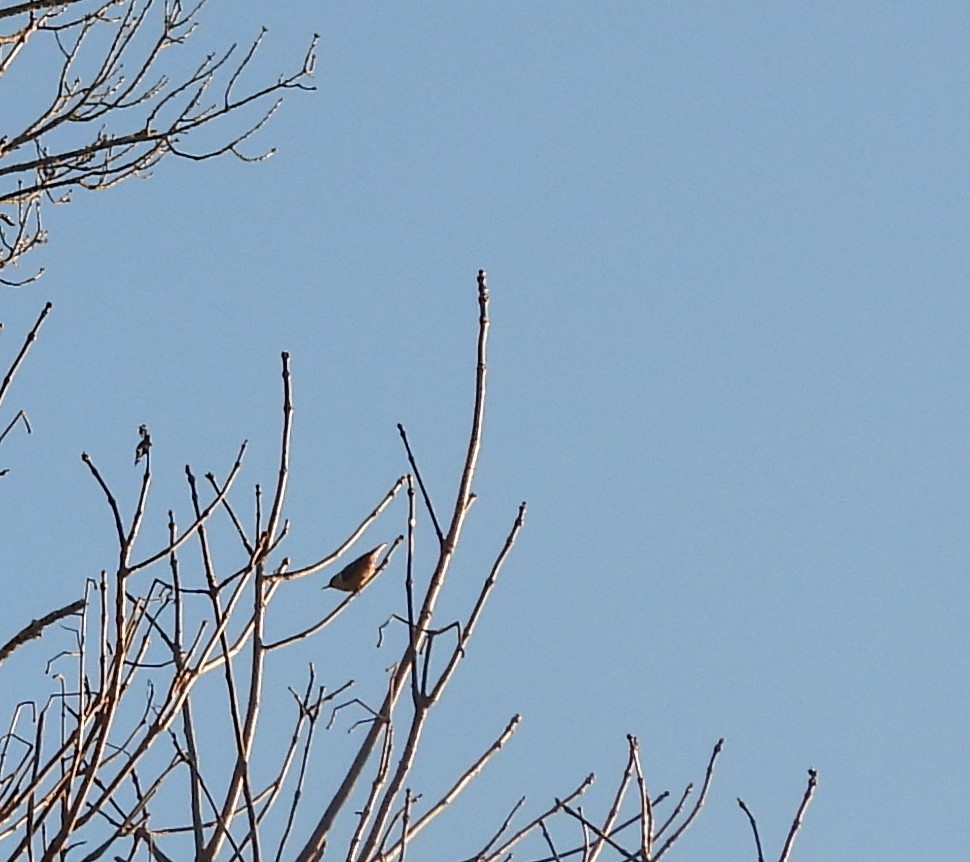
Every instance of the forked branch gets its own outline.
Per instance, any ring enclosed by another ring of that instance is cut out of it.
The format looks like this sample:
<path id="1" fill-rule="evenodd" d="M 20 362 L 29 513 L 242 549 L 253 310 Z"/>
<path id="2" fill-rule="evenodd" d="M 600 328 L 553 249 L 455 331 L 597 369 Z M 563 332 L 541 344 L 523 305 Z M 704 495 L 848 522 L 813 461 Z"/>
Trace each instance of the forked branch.
<path id="1" fill-rule="evenodd" d="M 207 0 L 199 0 L 185 10 L 179 0 L 74 0 L 68 2 L 33 1 L 0 8 L 0 80 L 29 48 L 51 52 L 54 62 L 40 85 L 46 89 L 41 109 L 22 118 L 8 109 L 6 134 L 0 137 L 0 284 L 21 286 L 37 278 L 43 270 L 15 280 L 9 271 L 25 255 L 47 241 L 41 217 L 42 203 L 66 203 L 75 189 L 106 190 L 131 177 L 145 177 L 168 154 L 197 162 L 228 154 L 247 162 L 267 159 L 274 151 L 250 154 L 242 148 L 279 108 L 283 94 L 291 90 L 310 90 L 315 59 L 316 35 L 296 68 L 261 86 L 241 87 L 265 34 L 265 29 L 243 50 L 237 43 L 199 59 L 178 62 L 195 32 Z M 218 141 L 190 150 L 201 129 L 223 130 Z M 241 130 L 228 131 L 233 118 L 241 120 Z"/>

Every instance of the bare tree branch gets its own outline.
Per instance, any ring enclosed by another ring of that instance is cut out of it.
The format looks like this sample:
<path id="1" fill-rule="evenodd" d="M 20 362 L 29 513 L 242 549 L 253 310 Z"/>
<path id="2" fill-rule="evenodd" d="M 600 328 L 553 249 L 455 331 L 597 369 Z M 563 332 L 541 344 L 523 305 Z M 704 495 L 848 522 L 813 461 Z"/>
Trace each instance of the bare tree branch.
<path id="1" fill-rule="evenodd" d="M 57 609 L 38 619 L 33 620 L 5 644 L 0 649 L 0 665 L 18 648 L 30 640 L 41 636 L 44 629 L 61 619 L 73 615 L 81 613 L 85 606 L 85 599 L 80 599 L 61 608 Z"/>
<path id="2" fill-rule="evenodd" d="M 800 804 L 795 816 L 778 862 L 787 862 L 794 844 L 795 839 L 802 826 L 805 813 L 813 797 L 818 782 L 817 777 L 817 771 L 809 768 L 807 786 Z"/>
<path id="3" fill-rule="evenodd" d="M 143 424 L 135 451 L 141 477 L 133 505 L 124 504 L 89 455 L 82 456 L 106 500 L 116 535 L 111 564 L 86 582 L 85 598 L 34 621 L 0 649 L 0 665 L 17 646 L 41 634 L 70 639 L 69 648 L 54 652 L 46 670 L 55 683 L 47 697 L 15 704 L 6 733 L 0 735 L 0 839 L 10 841 L 10 857 L 53 861 L 83 851 L 82 859 L 121 858 L 224 860 L 319 860 L 336 834 L 348 842 L 338 855 L 354 862 L 389 862 L 416 856 L 415 841 L 446 814 L 504 747 L 520 721 L 516 715 L 472 764 L 455 769 L 452 784 L 421 813 L 422 792 L 413 783 L 429 717 L 467 653 L 485 606 L 525 521 L 524 502 L 459 620 L 434 617 L 475 495 L 472 489 L 481 446 L 486 388 L 489 295 L 484 271 L 480 271 L 474 408 L 455 501 L 447 522 L 437 520 L 410 444 L 406 444 L 410 475 L 399 478 L 335 550 L 293 570 L 284 554 L 290 523 L 286 517 L 294 407 L 289 355 L 283 352 L 279 451 L 272 488 L 255 484 L 255 525 L 244 528 L 236 495 L 246 443 L 222 482 L 209 472 L 201 486 L 190 466 L 185 468 L 190 523 L 181 529 L 169 507 L 162 547 L 141 549 L 152 486 L 151 437 Z M 316 597 L 322 584 L 309 579 L 352 548 L 365 531 L 390 517 L 406 519 L 405 529 L 378 526 L 384 536 L 399 534 L 385 554 L 365 554 L 366 574 L 394 576 L 397 547 L 407 548 L 398 607 L 387 617 L 408 628 L 398 661 L 378 671 L 380 703 L 367 706 L 372 688 L 332 710 L 365 709 L 367 730 L 334 773 L 332 751 L 315 769 L 320 710 L 349 688 L 352 679 L 325 695 L 312 665 L 304 691 L 292 694 L 296 708 L 288 735 L 259 721 L 268 701 L 287 687 L 277 672 L 296 643 L 319 643 L 334 632 L 328 626 L 366 587 L 365 579 L 332 610 L 319 609 L 308 625 L 271 640 L 266 630 L 280 618 L 273 603 L 285 591 L 309 590 Z M 492 862 L 537 845 L 543 862 L 580 858 L 654 862 L 674 846 L 701 813 L 724 740 L 715 745 L 698 795 L 689 784 L 675 805 L 667 791 L 650 800 L 636 736 L 629 735 L 626 764 L 604 815 L 593 817 L 573 802 L 593 783 L 593 774 L 523 826 L 512 826 L 526 799 L 521 795 L 471 860 Z M 813 770 L 778 862 L 787 862 L 818 780 Z M 79 1 L 51 6 L 39 1 L 22 14 L 39 16 L 89 8 Z M 44 310 L 1 386 L 0 402 L 48 310 Z M 108 50 L 107 69 L 135 36 L 121 26 Z M 135 15 L 127 0 L 104 0 L 99 14 Z M 211 755 L 212 726 L 223 728 L 229 757 Z M 68 58 L 75 49 L 71 27 L 64 23 L 58 37 Z M 427 570 L 420 572 L 419 543 L 427 538 L 434 551 Z M 136 98 L 138 90 L 115 80 L 112 97 Z M 47 631 L 52 624 L 76 613 L 79 621 L 60 633 Z M 657 828 L 657 807 L 665 801 L 674 809 Z M 406 513 L 390 508 L 406 484 Z M 432 662 L 433 646 L 443 638 L 445 659 Z M 739 800 L 750 821 L 761 854 L 755 818 Z M 418 521 L 421 493 L 429 523 Z M 183 15 L 176 0 L 166 14 Z"/>
<path id="4" fill-rule="evenodd" d="M 9 391 L 15 376 L 20 368 L 37 336 L 41 327 L 52 309 L 52 305 L 49 301 L 43 308 L 34 325 L 28 333 L 19 351 L 8 368 L 0 385 L 0 406 L 1 408 Z M 30 423 L 21 409 L 0 435 L 1 444 L 17 421 L 22 419 L 29 434 L 30 431 Z M 0 476 L 4 475 L 9 471 L 0 469 Z"/>
<path id="5" fill-rule="evenodd" d="M 0 36 L 0 82 L 29 46 L 53 48 L 59 58 L 46 79 L 37 79 L 49 91 L 45 106 L 0 137 L 0 284 L 22 285 L 41 275 L 42 270 L 19 280 L 4 272 L 48 239 L 41 220 L 42 203 L 67 203 L 74 189 L 106 190 L 131 177 L 145 177 L 168 155 L 199 162 L 229 153 L 244 162 L 267 159 L 274 150 L 249 155 L 242 148 L 278 109 L 284 92 L 311 89 L 317 37 L 313 38 L 299 65 L 270 83 L 237 91 L 263 40 L 265 28 L 244 51 L 235 43 L 220 53 L 209 53 L 187 71 L 179 70 L 177 61 L 196 31 L 206 0 L 184 9 L 180 0 L 73 0 L 67 2 L 33 1 L 0 8 L 0 20 L 8 23 Z M 221 141 L 189 149 L 201 130 L 210 129 L 221 135 Z M 229 120 L 236 116 L 243 122 L 242 131 L 229 131 Z"/>

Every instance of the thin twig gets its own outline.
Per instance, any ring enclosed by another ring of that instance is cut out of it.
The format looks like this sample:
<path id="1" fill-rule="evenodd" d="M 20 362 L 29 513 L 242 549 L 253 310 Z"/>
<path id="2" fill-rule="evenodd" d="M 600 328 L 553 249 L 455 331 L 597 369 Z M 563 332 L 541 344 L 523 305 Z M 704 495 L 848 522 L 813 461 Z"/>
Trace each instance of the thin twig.
<path id="1" fill-rule="evenodd" d="M 398 423 L 397 427 L 403 443 L 405 447 L 410 465 L 416 478 L 439 542 L 443 541 L 444 535 L 437 518 L 433 505 L 417 464 L 405 430 L 403 425 Z"/>
<path id="2" fill-rule="evenodd" d="M 11 384 L 20 366 L 24 360 L 42 325 L 53 307 L 52 302 L 47 302 L 38 317 L 34 325 L 28 333 L 18 353 L 0 385 L 0 405 L 1 407 Z"/>
<path id="3" fill-rule="evenodd" d="M 561 809 L 581 822 L 584 830 L 589 830 L 596 834 L 601 840 L 611 846 L 629 862 L 639 862 L 636 856 L 628 852 L 605 832 L 591 822 L 579 811 L 575 810 L 566 803 L 557 800 Z M 590 858 L 589 853 L 591 848 L 588 848 L 584 858 Z"/>
<path id="4" fill-rule="evenodd" d="M 33 620 L 5 644 L 0 649 L 0 663 L 7 659 L 14 651 L 25 643 L 32 639 L 40 637 L 44 629 L 63 618 L 75 614 L 81 614 L 85 607 L 85 600 L 81 599 L 55 610 L 38 619 Z"/>
<path id="5" fill-rule="evenodd" d="M 787 862 L 794 844 L 795 839 L 802 825 L 804 815 L 813 797 L 818 782 L 816 769 L 809 769 L 807 786 L 801 802 L 795 816 L 785 843 L 779 862 Z"/>
<path id="6" fill-rule="evenodd" d="M 636 774 L 640 798 L 641 854 L 644 862 L 650 862 L 652 853 L 653 831 L 653 809 L 639 755 L 639 743 L 636 737 L 632 735 L 627 735 Z"/>
<path id="7" fill-rule="evenodd" d="M 763 850 L 756 821 L 751 811 L 741 797 L 737 797 L 737 802 L 747 817 L 752 830 L 758 855 L 758 862 L 764 862 Z"/>
<path id="8" fill-rule="evenodd" d="M 716 744 L 711 755 L 702 787 L 694 806 L 684 821 L 665 842 L 654 856 L 654 860 L 659 860 L 662 856 L 683 834 L 692 823 L 702 808 L 713 777 L 715 763 L 724 745 L 724 739 L 720 738 Z"/>
<path id="9" fill-rule="evenodd" d="M 414 825 L 407 834 L 409 840 L 416 836 L 447 808 L 470 783 L 485 767 L 488 763 L 502 748 L 515 732 L 521 720 L 521 715 L 515 714 L 504 730 L 485 752 L 462 774 L 454 784 Z M 376 859 L 381 860 L 393 855 L 400 845 L 396 844 Z M 503 828 L 490 844 L 497 840 Z M 487 846 L 483 852 L 487 852 Z"/>
<path id="10" fill-rule="evenodd" d="M 595 780 L 595 775 L 591 772 L 572 792 L 561 800 L 557 800 L 554 805 L 522 827 L 503 844 L 487 855 L 481 852 L 467 862 L 492 862 L 500 856 L 508 852 L 534 829 L 540 826 L 547 819 L 555 814 L 564 802 L 568 803 L 585 793 Z"/>

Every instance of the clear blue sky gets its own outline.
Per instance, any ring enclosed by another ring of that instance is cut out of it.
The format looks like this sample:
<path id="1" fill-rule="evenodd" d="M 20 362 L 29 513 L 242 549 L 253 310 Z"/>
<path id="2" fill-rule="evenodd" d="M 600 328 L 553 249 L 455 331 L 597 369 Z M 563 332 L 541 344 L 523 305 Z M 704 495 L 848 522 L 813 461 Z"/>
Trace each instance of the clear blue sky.
<path id="1" fill-rule="evenodd" d="M 111 522 L 78 454 L 88 450 L 130 505 L 138 479 L 130 464 L 139 422 L 151 426 L 156 479 L 149 537 L 161 535 L 169 505 L 188 519 L 181 465 L 225 473 L 242 438 L 252 441 L 244 482 L 271 484 L 279 429 L 279 350 L 292 352 L 297 406 L 288 554 L 301 561 L 333 547 L 406 467 L 394 423 L 406 424 L 440 507 L 450 504 L 468 423 L 473 371 L 476 269 L 488 269 L 494 305 L 490 401 L 476 505 L 442 621 L 468 606 L 522 499 L 529 501 L 528 522 L 461 672 L 428 734 L 427 799 L 453 776 L 453 755 L 472 759 L 518 710 L 526 722 L 455 818 L 469 830 L 434 845 L 471 853 L 522 792 L 535 813 L 594 770 L 602 779 L 586 810 L 604 812 L 625 759 L 625 733 L 638 734 L 654 791 L 699 779 L 716 738 L 728 740 L 708 806 L 678 858 L 755 858 L 737 795 L 758 814 L 768 856 L 776 858 L 811 766 L 821 782 L 793 859 L 960 859 L 966 851 L 970 626 L 970 219 L 969 6 L 955 2 L 439 4 L 435 5 L 214 3 L 194 50 L 270 27 L 259 69 L 270 77 L 299 60 L 311 32 L 321 33 L 315 94 L 293 95 L 259 141 L 280 151 L 265 165 L 163 163 L 154 177 L 47 212 L 51 244 L 33 259 L 49 268 L 39 285 L 1 293 L 5 356 L 47 298 L 56 309 L 9 402 L 27 408 L 36 432 L 3 445 L 6 579 L 3 632 L 77 595 L 82 579 L 113 563 Z M 371 648 L 377 625 L 400 606 L 400 568 L 355 604 L 345 635 Z M 349 674 L 334 637 L 299 653 L 335 686 Z M 310 618 L 315 584 L 281 602 L 280 630 Z M 402 531 L 402 508 L 372 532 L 375 544 Z M 302 686 L 303 670 L 280 670 L 280 685 Z M 386 650 L 370 657 L 376 669 L 397 657 Z"/>

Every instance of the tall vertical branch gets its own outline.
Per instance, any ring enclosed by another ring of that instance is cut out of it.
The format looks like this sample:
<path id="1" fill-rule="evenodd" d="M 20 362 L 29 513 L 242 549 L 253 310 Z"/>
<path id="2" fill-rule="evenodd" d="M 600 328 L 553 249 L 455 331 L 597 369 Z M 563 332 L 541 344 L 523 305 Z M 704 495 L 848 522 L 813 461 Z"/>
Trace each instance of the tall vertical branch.
<path id="1" fill-rule="evenodd" d="M 487 376 L 487 348 L 489 328 L 488 304 L 489 300 L 486 272 L 479 269 L 477 282 L 479 311 L 474 406 L 467 450 L 449 530 L 440 548 L 438 563 L 431 577 L 417 622 L 417 644 L 409 644 L 401 663 L 406 673 L 409 658 L 413 657 L 425 646 L 431 647 L 426 631 L 430 626 L 436 602 L 442 588 L 460 536 L 461 529 L 468 512 L 472 484 L 481 447 Z M 420 698 L 415 707 L 408 735 L 397 768 L 389 781 L 369 835 L 362 848 L 359 858 L 368 859 L 373 855 L 386 828 L 392 807 L 399 795 L 416 757 L 425 721 L 431 702 Z"/>
<path id="2" fill-rule="evenodd" d="M 816 769 L 809 769 L 807 785 L 803 797 L 795 815 L 778 862 L 788 862 L 796 838 L 802 826 L 804 817 L 818 784 L 818 777 Z"/>
<path id="3" fill-rule="evenodd" d="M 255 855 L 258 862 L 259 849 L 252 793 L 249 783 L 249 763 L 255 738 L 266 650 L 263 641 L 264 614 L 269 591 L 274 587 L 265 580 L 265 555 L 273 544 L 282 513 L 289 470 L 289 459 L 293 412 L 292 387 L 288 353 L 281 353 L 283 389 L 283 414 L 278 477 L 272 505 L 265 533 L 258 538 L 252 561 L 255 576 L 253 584 L 254 605 L 252 615 L 252 632 L 248 697 L 243 725 L 239 732 L 237 747 L 237 759 L 219 818 L 223 828 L 218 830 L 203 855 L 202 859 L 216 859 L 225 838 L 241 793 L 245 794 Z M 231 663 L 226 660 L 227 673 Z"/>
<path id="4" fill-rule="evenodd" d="M 485 400 L 487 347 L 489 323 L 488 312 L 489 297 L 485 271 L 480 269 L 478 276 L 479 325 L 477 342 L 475 396 L 471 431 L 451 524 L 440 551 L 416 624 L 416 643 L 409 642 L 394 672 L 379 714 L 385 722 L 389 720 L 410 674 L 410 658 L 420 652 L 427 638 L 426 630 L 445 579 L 468 506 L 471 485 L 480 449 Z M 296 862 L 315 862 L 322 857 L 330 831 L 349 797 L 381 736 L 381 722 L 373 722 L 351 764 L 298 856 Z M 381 835 L 393 799 L 400 788 L 401 777 L 387 792 L 372 829 L 358 856 L 365 860 L 372 855 Z M 420 726 L 413 726 L 401 758 L 410 756 L 420 734 Z"/>

